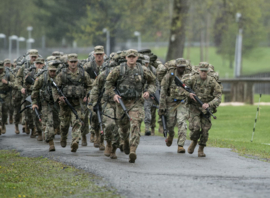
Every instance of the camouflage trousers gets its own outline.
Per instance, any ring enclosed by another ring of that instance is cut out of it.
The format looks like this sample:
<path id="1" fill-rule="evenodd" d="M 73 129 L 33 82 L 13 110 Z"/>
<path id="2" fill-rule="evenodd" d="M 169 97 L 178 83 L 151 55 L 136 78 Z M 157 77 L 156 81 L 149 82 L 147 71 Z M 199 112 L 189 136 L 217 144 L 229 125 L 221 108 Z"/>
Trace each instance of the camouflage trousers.
<path id="1" fill-rule="evenodd" d="M 42 104 L 42 126 L 45 136 L 45 140 L 48 144 L 49 141 L 54 139 L 55 133 L 55 129 L 56 129 L 60 126 L 59 111 L 59 107 L 58 103 L 50 104 L 45 101 Z"/>
<path id="2" fill-rule="evenodd" d="M 66 140 L 68 135 L 68 132 L 70 124 L 71 122 L 72 128 L 72 142 L 76 142 L 79 143 L 79 141 L 81 138 L 82 124 L 79 119 L 76 119 L 76 117 L 68 106 L 64 104 L 63 104 L 61 105 L 60 106 L 60 111 L 59 115 L 61 123 L 60 122 L 61 138 L 64 140 Z M 85 118 L 84 110 L 83 107 L 79 104 L 74 104 L 73 102 L 69 101 L 74 108 L 76 110 L 79 117 L 83 122 Z"/>
<path id="3" fill-rule="evenodd" d="M 20 119 L 23 113 L 21 114 L 20 115 L 20 110 L 24 107 L 21 107 L 21 103 L 23 102 L 22 100 L 22 96 L 20 91 L 18 90 L 13 90 L 13 95 L 12 100 L 13 100 L 14 116 L 14 124 L 18 124 L 20 123 Z"/>
<path id="4" fill-rule="evenodd" d="M 84 118 L 83 122 L 84 120 L 84 124 L 81 129 L 82 131 L 81 130 L 82 135 L 87 135 L 89 132 L 89 110 L 84 104 L 84 116 L 85 114 Z"/>
<path id="5" fill-rule="evenodd" d="M 14 107 L 12 97 L 12 93 L 9 93 L 8 96 L 9 100 L 8 101 L 7 107 L 8 105 L 8 112 L 10 117 L 13 117 L 14 111 Z"/>
<path id="6" fill-rule="evenodd" d="M 200 138 L 199 145 L 204 146 L 206 146 L 206 142 L 208 141 L 208 132 L 210 129 L 212 125 L 211 122 L 211 120 L 206 119 L 201 113 L 201 112 L 198 107 L 194 106 L 195 105 L 190 105 L 189 118 L 189 119 L 190 139 L 196 141 Z"/>
<path id="7" fill-rule="evenodd" d="M 144 118 L 143 101 L 144 103 L 143 99 L 141 99 L 136 101 L 134 100 L 123 100 L 124 103 L 126 107 L 129 111 L 128 113 L 131 119 L 130 121 L 127 116 L 123 117 L 124 113 L 123 109 L 122 109 L 120 104 L 117 103 L 116 108 L 116 114 L 117 122 L 119 129 L 118 129 L 121 140 L 126 141 L 129 137 L 129 142 L 130 146 L 138 146 L 140 141 L 140 126 Z"/>
<path id="8" fill-rule="evenodd" d="M 116 104 L 114 103 L 108 103 L 103 106 L 103 108 L 104 108 L 102 117 L 104 133 L 104 138 L 107 142 L 111 142 L 113 146 L 113 147 L 118 148 L 119 146 L 120 138 L 118 130 L 118 127 L 115 119 L 112 119 L 116 117 Z"/>
<path id="9" fill-rule="evenodd" d="M 165 116 L 166 118 L 166 122 L 169 133 L 170 136 L 173 137 L 175 133 L 174 130 L 174 128 L 177 122 L 178 132 L 178 138 L 177 142 L 178 146 L 184 146 L 185 140 L 186 140 L 187 126 L 187 122 L 186 124 L 187 118 L 187 108 L 186 103 L 173 102 L 171 103 L 167 103 L 167 112 Z"/>
<path id="10" fill-rule="evenodd" d="M 150 128 L 155 128 L 156 126 L 156 107 L 152 106 L 155 105 L 156 105 L 154 101 L 150 98 L 149 98 L 144 101 L 144 105 L 145 119 L 144 118 L 145 125 L 145 129 L 146 131 L 150 131 Z"/>
<path id="11" fill-rule="evenodd" d="M 1 99 L 2 97 L 3 102 L 4 103 L 0 102 L 0 126 L 6 125 L 5 124 L 7 120 L 8 114 L 8 106 L 6 105 L 9 101 L 10 100 L 9 97 L 5 96 L 7 95 L 1 94 L 0 95 Z"/>

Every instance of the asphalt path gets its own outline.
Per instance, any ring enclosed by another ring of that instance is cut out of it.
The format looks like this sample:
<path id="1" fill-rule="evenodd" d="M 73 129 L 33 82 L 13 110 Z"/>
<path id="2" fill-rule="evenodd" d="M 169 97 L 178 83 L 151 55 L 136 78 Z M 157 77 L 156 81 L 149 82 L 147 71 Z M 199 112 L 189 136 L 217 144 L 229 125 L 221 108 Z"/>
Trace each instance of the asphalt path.
<path id="1" fill-rule="evenodd" d="M 177 154 L 176 138 L 170 148 L 165 145 L 164 138 L 157 136 L 146 137 L 142 135 L 140 144 L 137 150 L 137 159 L 135 164 L 128 163 L 128 156 L 117 150 L 118 159 L 113 160 L 103 155 L 103 152 L 93 147 L 93 143 L 89 143 L 89 134 L 87 138 L 88 142 L 88 147 L 79 147 L 76 153 L 70 152 L 70 138 L 69 136 L 67 148 L 60 147 L 60 136 L 56 136 L 55 142 L 56 148 L 56 152 L 48 152 L 48 144 L 33 139 L 24 133 L 17 135 L 14 132 L 14 125 L 7 125 L 7 133 L 0 136 L 0 149 L 15 149 L 20 152 L 22 156 L 35 157 L 41 156 L 56 160 L 85 170 L 103 178 L 100 183 L 116 188 L 119 194 L 125 197 L 192 197 L 217 197 L 221 198 L 226 197 L 270 197 L 270 163 L 265 162 L 240 156 L 229 149 L 208 147 L 205 148 L 206 158 L 197 158 L 197 147 L 194 154 Z M 185 146 L 186 150 L 191 141 L 187 141 Z"/>

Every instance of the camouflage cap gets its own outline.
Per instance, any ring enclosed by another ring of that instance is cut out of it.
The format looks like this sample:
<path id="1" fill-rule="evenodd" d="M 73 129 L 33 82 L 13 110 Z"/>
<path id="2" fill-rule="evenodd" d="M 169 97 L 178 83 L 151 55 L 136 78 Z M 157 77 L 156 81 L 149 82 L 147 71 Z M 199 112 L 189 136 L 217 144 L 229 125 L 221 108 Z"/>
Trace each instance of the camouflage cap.
<path id="1" fill-rule="evenodd" d="M 57 58 L 54 56 L 48 56 L 46 60 L 48 61 L 55 60 Z"/>
<path id="2" fill-rule="evenodd" d="M 180 58 L 176 59 L 175 63 L 177 67 L 186 67 L 187 65 L 187 61 L 183 58 Z"/>
<path id="3" fill-rule="evenodd" d="M 16 63 L 17 61 L 17 59 L 15 59 L 14 58 L 13 63 Z"/>
<path id="4" fill-rule="evenodd" d="M 59 52 L 61 57 L 62 56 L 64 55 L 64 52 Z"/>
<path id="5" fill-rule="evenodd" d="M 68 54 L 68 61 L 78 61 L 78 57 L 77 54 L 73 53 L 74 54 Z"/>
<path id="6" fill-rule="evenodd" d="M 48 69 L 49 71 L 52 70 L 56 71 L 57 69 L 57 64 L 55 64 L 55 61 L 50 61 L 48 65 Z"/>
<path id="7" fill-rule="evenodd" d="M 137 51 L 138 50 L 132 49 L 130 49 L 126 51 L 126 55 L 127 57 L 132 56 L 138 57 L 139 55 Z"/>
<path id="8" fill-rule="evenodd" d="M 0 69 L 4 69 L 4 61 L 0 61 Z"/>
<path id="9" fill-rule="evenodd" d="M 5 59 L 4 61 L 4 65 L 6 63 L 11 63 L 11 60 L 9 59 Z"/>
<path id="10" fill-rule="evenodd" d="M 34 56 L 38 57 L 38 50 L 34 49 L 30 49 L 28 53 L 29 53 L 29 56 Z"/>
<path id="11" fill-rule="evenodd" d="M 112 52 L 110 55 L 110 58 L 114 57 L 116 53 Z"/>
<path id="12" fill-rule="evenodd" d="M 60 52 L 58 51 L 55 51 L 51 54 L 53 55 L 51 56 L 60 57 Z"/>
<path id="13" fill-rule="evenodd" d="M 102 46 L 96 46 L 94 49 L 94 54 L 104 54 L 104 47 Z"/>
<path id="14" fill-rule="evenodd" d="M 150 57 L 146 55 L 144 55 L 144 61 L 142 62 L 146 63 L 150 63 Z"/>
<path id="15" fill-rule="evenodd" d="M 200 63 L 199 68 L 200 71 L 208 71 L 209 68 L 209 64 L 205 62 L 204 63 Z"/>
<path id="16" fill-rule="evenodd" d="M 214 69 L 214 66 L 210 64 L 209 65 L 209 69 L 212 69 L 212 71 L 216 71 Z"/>
<path id="17" fill-rule="evenodd" d="M 44 58 L 38 57 L 35 62 L 35 63 L 39 63 L 44 64 Z"/>

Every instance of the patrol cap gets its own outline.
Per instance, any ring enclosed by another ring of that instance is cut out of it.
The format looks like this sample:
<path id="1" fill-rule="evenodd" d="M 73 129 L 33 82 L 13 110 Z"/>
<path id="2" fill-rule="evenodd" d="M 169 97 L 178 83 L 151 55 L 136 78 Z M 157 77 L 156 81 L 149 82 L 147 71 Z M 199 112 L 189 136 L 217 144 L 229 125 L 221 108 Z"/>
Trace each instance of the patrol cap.
<path id="1" fill-rule="evenodd" d="M 30 54 L 28 55 L 32 57 L 33 56 L 39 57 L 38 56 L 38 50 L 34 49 L 30 49 L 28 53 Z"/>
<path id="2" fill-rule="evenodd" d="M 94 49 L 94 54 L 104 54 L 104 47 L 102 46 L 96 46 Z"/>
<path id="3" fill-rule="evenodd" d="M 186 67 L 187 65 L 187 61 L 183 58 L 179 58 L 175 60 L 177 61 L 175 63 L 177 67 Z"/>
<path id="4" fill-rule="evenodd" d="M 133 49 L 130 49 L 126 51 L 126 56 L 128 57 L 133 56 L 138 57 L 139 54 L 138 54 L 137 50 Z"/>
<path id="5" fill-rule="evenodd" d="M 15 59 L 14 58 L 13 63 L 16 63 L 17 61 L 17 59 Z"/>
<path id="6" fill-rule="evenodd" d="M 56 71 L 58 66 L 58 65 L 54 63 L 57 61 L 52 61 L 50 62 L 49 62 L 48 66 L 48 70 L 51 71 L 52 70 Z"/>
<path id="7" fill-rule="evenodd" d="M 58 51 L 55 51 L 51 54 L 53 55 L 51 56 L 60 57 L 60 52 Z"/>
<path id="8" fill-rule="evenodd" d="M 57 58 L 54 56 L 48 56 L 46 60 L 48 61 L 55 60 Z"/>
<path id="9" fill-rule="evenodd" d="M 144 63 L 150 63 L 150 57 L 146 55 L 144 55 Z"/>
<path id="10" fill-rule="evenodd" d="M 0 61 L 0 69 L 4 69 L 4 61 Z"/>
<path id="11" fill-rule="evenodd" d="M 77 54 L 73 53 L 74 54 L 68 54 L 68 61 L 78 61 L 78 57 Z"/>
<path id="12" fill-rule="evenodd" d="M 4 61 L 4 65 L 6 63 L 11 63 L 10 59 L 5 59 Z"/>
<path id="13" fill-rule="evenodd" d="M 209 67 L 209 64 L 205 62 L 200 65 L 199 66 L 199 70 L 202 71 L 208 71 Z"/>
<path id="14" fill-rule="evenodd" d="M 64 55 L 64 52 L 59 52 L 61 57 L 62 56 Z"/>
<path id="15" fill-rule="evenodd" d="M 38 57 L 35 62 L 35 63 L 39 63 L 44 64 L 44 58 Z"/>

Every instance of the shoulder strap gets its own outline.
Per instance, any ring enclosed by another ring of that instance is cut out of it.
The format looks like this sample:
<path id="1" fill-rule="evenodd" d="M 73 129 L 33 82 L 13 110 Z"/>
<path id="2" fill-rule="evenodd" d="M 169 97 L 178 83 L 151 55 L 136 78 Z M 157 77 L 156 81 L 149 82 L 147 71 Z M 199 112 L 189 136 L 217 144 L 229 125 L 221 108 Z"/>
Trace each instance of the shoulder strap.
<path id="1" fill-rule="evenodd" d="M 144 71 L 141 64 L 138 63 L 137 66 L 141 76 L 142 76 L 142 79 L 144 75 Z"/>

